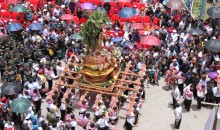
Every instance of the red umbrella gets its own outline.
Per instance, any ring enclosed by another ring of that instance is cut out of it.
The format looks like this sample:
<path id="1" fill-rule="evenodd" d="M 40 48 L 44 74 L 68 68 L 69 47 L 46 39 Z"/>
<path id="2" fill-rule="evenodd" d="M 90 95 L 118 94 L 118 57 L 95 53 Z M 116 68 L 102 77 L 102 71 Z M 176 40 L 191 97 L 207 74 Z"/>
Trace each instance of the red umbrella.
<path id="1" fill-rule="evenodd" d="M 69 14 L 65 14 L 63 15 L 62 15 L 60 19 L 63 20 L 71 21 L 74 20 L 74 19 L 73 15 Z"/>
<path id="2" fill-rule="evenodd" d="M 116 0 L 119 2 L 131 2 L 131 0 Z"/>
<path id="3" fill-rule="evenodd" d="M 77 16 L 73 16 L 73 21 L 77 24 L 79 24 L 79 18 Z"/>
<path id="4" fill-rule="evenodd" d="M 141 42 L 143 45 L 154 46 L 159 46 L 161 43 L 160 39 L 158 37 L 151 35 L 147 35 L 149 36 L 145 36 L 141 38 Z"/>
<path id="5" fill-rule="evenodd" d="M 43 1 L 41 0 L 27 0 L 25 1 L 29 2 L 34 5 L 38 7 L 42 7 L 43 3 Z"/>
<path id="6" fill-rule="evenodd" d="M 18 3 L 20 1 L 18 0 L 7 0 L 7 4 L 14 4 L 14 5 Z"/>
<path id="7" fill-rule="evenodd" d="M 142 23 L 133 23 L 131 26 L 134 28 L 138 30 L 142 30 L 146 28 L 145 27 Z"/>

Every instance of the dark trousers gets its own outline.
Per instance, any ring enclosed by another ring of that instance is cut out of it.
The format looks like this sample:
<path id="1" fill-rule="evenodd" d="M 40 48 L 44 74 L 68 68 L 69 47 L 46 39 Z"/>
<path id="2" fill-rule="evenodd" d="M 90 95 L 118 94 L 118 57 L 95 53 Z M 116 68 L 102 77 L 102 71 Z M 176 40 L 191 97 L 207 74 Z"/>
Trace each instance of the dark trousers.
<path id="1" fill-rule="evenodd" d="M 178 129 L 179 129 L 181 122 L 182 119 L 178 120 L 175 120 L 175 128 Z"/>
<path id="2" fill-rule="evenodd" d="M 117 118 L 113 120 L 109 118 L 109 122 L 114 121 L 116 123 L 118 120 L 118 118 Z"/>
<path id="3" fill-rule="evenodd" d="M 64 110 L 60 110 L 61 116 L 60 120 L 64 121 L 65 119 L 66 111 Z"/>
<path id="4" fill-rule="evenodd" d="M 133 127 L 132 126 L 129 122 L 128 123 L 126 118 L 125 124 L 124 124 L 126 128 L 126 130 L 132 130 Z"/>
<path id="5" fill-rule="evenodd" d="M 173 100 L 173 108 L 175 109 L 176 108 L 177 100 L 173 97 L 172 96 Z"/>
<path id="6" fill-rule="evenodd" d="M 145 99 L 145 91 L 143 91 L 142 98 L 143 99 Z"/>
<path id="7" fill-rule="evenodd" d="M 49 92 L 52 88 L 53 84 L 53 80 L 47 80 L 48 82 Z"/>
<path id="8" fill-rule="evenodd" d="M 186 110 L 189 111 L 191 106 L 192 100 L 189 100 L 185 98 L 184 103 Z"/>
<path id="9" fill-rule="evenodd" d="M 37 100 L 39 101 L 33 101 L 35 105 L 36 114 L 41 108 L 41 99 Z"/>
<path id="10" fill-rule="evenodd" d="M 185 85 L 181 84 L 178 84 L 178 88 L 180 91 L 181 97 L 183 94 L 183 86 Z"/>
<path id="11" fill-rule="evenodd" d="M 216 104 L 220 103 L 220 97 L 215 97 L 214 95 L 214 99 Z"/>
<path id="12" fill-rule="evenodd" d="M 95 116 L 96 121 L 97 121 L 101 118 L 99 116 Z"/>
<path id="13" fill-rule="evenodd" d="M 102 128 L 99 127 L 98 130 L 109 130 L 109 128 L 110 127 L 106 126 Z"/>
<path id="14" fill-rule="evenodd" d="M 201 109 L 201 102 L 205 100 L 203 99 L 205 98 L 197 97 L 197 109 Z"/>

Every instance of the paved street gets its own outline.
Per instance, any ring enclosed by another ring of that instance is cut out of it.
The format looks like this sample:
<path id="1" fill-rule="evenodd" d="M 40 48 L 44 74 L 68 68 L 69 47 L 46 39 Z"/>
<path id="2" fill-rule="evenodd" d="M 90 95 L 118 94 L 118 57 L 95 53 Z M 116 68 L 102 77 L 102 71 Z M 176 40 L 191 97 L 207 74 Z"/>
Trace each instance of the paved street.
<path id="1" fill-rule="evenodd" d="M 134 128 L 134 130 L 173 130 L 174 117 L 174 113 L 173 110 L 169 104 L 171 103 L 171 91 L 166 91 L 163 89 L 164 83 L 164 79 L 160 80 L 160 86 L 157 86 L 149 85 L 149 88 L 146 88 L 146 99 L 141 110 L 141 115 L 139 119 L 138 127 Z M 209 115 L 211 109 L 203 108 L 199 111 L 197 111 L 196 107 L 196 103 L 197 102 L 193 101 L 191 111 L 186 113 L 184 109 L 184 112 L 182 122 L 180 129 L 181 130 L 202 130 L 207 119 Z M 120 118 L 118 126 L 119 126 L 119 130 L 124 130 L 123 125 L 125 121 L 125 117 L 126 109 L 124 108 L 128 108 L 128 103 L 127 103 L 120 112 Z M 46 106 L 45 101 L 44 101 L 42 109 L 44 114 L 45 116 L 46 114 Z M 76 106 L 75 107 L 74 114 L 76 115 L 78 114 L 78 110 Z M 92 116 L 93 114 L 93 110 L 89 108 L 89 113 L 90 111 Z M 78 126 L 75 130 L 82 130 L 82 128 Z M 74 102 L 75 103 L 77 102 L 77 98 Z M 183 99 L 182 96 L 180 103 Z M 92 102 L 90 106 L 92 106 L 93 102 Z"/>

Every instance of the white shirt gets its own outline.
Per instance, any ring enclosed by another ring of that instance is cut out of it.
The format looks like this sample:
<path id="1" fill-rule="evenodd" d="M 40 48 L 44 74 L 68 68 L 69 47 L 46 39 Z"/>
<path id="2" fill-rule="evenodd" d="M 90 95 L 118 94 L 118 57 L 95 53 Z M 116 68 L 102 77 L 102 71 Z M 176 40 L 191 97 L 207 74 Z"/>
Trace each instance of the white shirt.
<path id="1" fill-rule="evenodd" d="M 98 124 L 100 128 L 105 128 L 103 127 L 109 126 L 109 125 L 106 119 L 100 118 L 96 123 Z"/>
<path id="2" fill-rule="evenodd" d="M 57 76 L 59 76 L 62 72 L 62 71 L 65 69 L 57 65 L 56 68 L 57 72 Z"/>
<path id="3" fill-rule="evenodd" d="M 134 126 L 135 118 L 135 116 L 133 112 L 132 112 L 130 116 L 128 117 L 127 118 L 127 122 L 131 124 L 133 126 Z"/>
<path id="4" fill-rule="evenodd" d="M 171 35 L 173 43 L 174 42 L 176 42 L 178 38 L 178 34 L 176 33 L 172 33 Z"/>
<path id="5" fill-rule="evenodd" d="M 102 112 L 101 108 L 97 106 L 95 113 L 95 116 L 98 116 L 102 114 Z"/>
<path id="6" fill-rule="evenodd" d="M 180 120 L 182 117 L 182 111 L 183 111 L 181 106 L 176 108 L 175 108 L 174 112 L 176 121 L 177 120 Z"/>
<path id="7" fill-rule="evenodd" d="M 176 88 L 172 91 L 172 95 L 174 99 L 178 100 L 180 96 L 180 92 L 178 88 L 179 87 L 174 87 Z"/>
<path id="8" fill-rule="evenodd" d="M 213 93 L 215 97 L 220 97 L 220 91 L 217 87 L 213 87 L 215 88 L 212 88 Z"/>
<path id="9" fill-rule="evenodd" d="M 55 14 L 55 12 L 57 16 L 58 16 L 60 12 L 60 7 L 59 9 L 55 8 L 53 13 Z"/>
<path id="10" fill-rule="evenodd" d="M 7 122 L 4 126 L 4 128 L 12 128 L 12 130 L 14 130 L 14 123 L 12 121 L 10 126 Z"/>
<path id="11" fill-rule="evenodd" d="M 188 85 L 185 89 L 184 87 L 184 97 L 188 100 L 192 100 L 193 96 L 193 92 L 190 91 L 190 87 Z"/>
<path id="12" fill-rule="evenodd" d="M 38 89 L 38 90 L 42 88 L 42 84 L 41 86 L 38 82 L 33 82 L 34 88 Z"/>
<path id="13" fill-rule="evenodd" d="M 60 108 L 60 110 L 66 110 L 67 106 L 65 102 L 64 104 L 62 101 Z"/>
<path id="14" fill-rule="evenodd" d="M 77 121 L 76 120 L 72 120 L 71 123 L 70 123 L 72 127 L 75 127 L 77 125 Z"/>
<path id="15" fill-rule="evenodd" d="M 201 98 L 204 98 L 207 92 L 207 89 L 205 89 L 205 92 L 204 92 L 197 90 L 197 96 Z"/>

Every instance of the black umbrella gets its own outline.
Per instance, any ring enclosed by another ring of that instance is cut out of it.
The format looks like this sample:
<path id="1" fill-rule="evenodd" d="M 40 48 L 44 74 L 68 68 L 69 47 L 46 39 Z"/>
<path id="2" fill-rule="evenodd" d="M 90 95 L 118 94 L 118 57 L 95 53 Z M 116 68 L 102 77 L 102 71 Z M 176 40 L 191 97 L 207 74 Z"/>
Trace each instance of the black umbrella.
<path id="1" fill-rule="evenodd" d="M 211 7 L 207 10 L 207 14 L 212 18 L 220 18 L 220 7 Z"/>
<path id="2" fill-rule="evenodd" d="M 199 28 L 195 28 L 197 29 L 191 29 L 189 32 L 189 34 L 194 35 L 199 35 L 203 34 L 203 31 Z"/>
<path id="3" fill-rule="evenodd" d="M 214 39 L 207 41 L 205 44 L 205 48 L 213 52 L 220 52 L 220 41 L 216 39 Z"/>
<path id="4" fill-rule="evenodd" d="M 1 92 L 6 95 L 13 95 L 18 93 L 21 89 L 21 88 L 17 83 L 11 82 L 8 82 L 4 83 L 1 87 Z"/>

